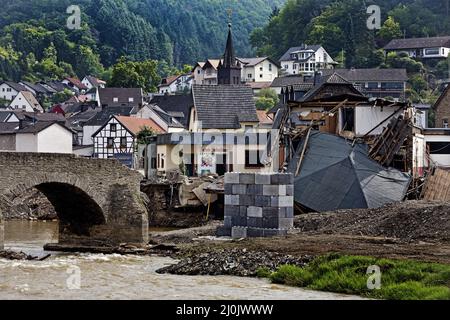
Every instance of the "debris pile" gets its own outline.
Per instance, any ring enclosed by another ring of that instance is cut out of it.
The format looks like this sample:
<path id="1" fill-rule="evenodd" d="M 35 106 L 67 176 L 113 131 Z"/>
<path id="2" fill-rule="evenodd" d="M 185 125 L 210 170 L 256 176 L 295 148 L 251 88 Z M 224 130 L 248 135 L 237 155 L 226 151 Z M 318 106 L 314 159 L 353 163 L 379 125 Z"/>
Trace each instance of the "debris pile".
<path id="1" fill-rule="evenodd" d="M 343 210 L 327 213 L 302 215 L 297 217 L 294 226 L 304 233 L 323 234 L 336 234 L 381 237 L 395 238 L 407 242 L 423 241 L 434 242 L 450 242 L 450 204 L 446 203 L 442 203 L 419 201 L 409 201 L 407 202 L 388 205 L 384 207 L 375 209 L 365 209 Z"/>
<path id="2" fill-rule="evenodd" d="M 37 260 L 42 261 L 50 257 L 50 255 L 46 255 L 46 256 L 40 258 L 38 257 L 29 255 L 23 252 L 17 252 L 6 250 L 0 250 L 0 258 L 10 260 Z"/>
<path id="3" fill-rule="evenodd" d="M 3 210 L 4 218 L 8 220 L 52 220 L 57 219 L 57 215 L 55 209 L 46 197 L 46 196 L 36 189 L 32 187 L 30 190 L 19 196 L 9 203 L 9 207 L 7 209 Z"/>
<path id="4" fill-rule="evenodd" d="M 210 252 L 192 256 L 184 259 L 177 264 L 173 265 L 157 270 L 158 273 L 167 273 L 179 275 L 222 275 L 245 276 L 255 276 L 259 268 L 266 268 L 274 272 L 279 266 L 287 264 L 303 267 L 312 260 L 313 256 L 307 256 L 297 257 L 271 252 L 253 251 L 249 251 L 245 249 L 222 249 Z"/>

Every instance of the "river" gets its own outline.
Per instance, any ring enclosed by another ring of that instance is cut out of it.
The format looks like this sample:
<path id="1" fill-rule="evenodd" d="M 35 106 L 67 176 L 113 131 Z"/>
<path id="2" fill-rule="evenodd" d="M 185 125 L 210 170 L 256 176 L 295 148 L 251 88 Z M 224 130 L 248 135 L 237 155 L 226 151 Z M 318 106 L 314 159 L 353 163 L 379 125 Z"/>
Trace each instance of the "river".
<path id="1" fill-rule="evenodd" d="M 159 268 L 177 262 L 171 258 L 154 256 L 52 253 L 51 257 L 44 261 L 11 261 L 0 259 L 0 299 L 106 299 L 163 299 L 167 300 L 244 299 L 266 300 L 277 299 L 283 300 L 292 299 L 298 300 L 313 299 L 358 299 L 355 297 L 307 290 L 272 284 L 263 279 L 222 276 L 189 276 L 161 275 L 154 272 Z M 5 223 L 5 248 L 24 252 L 41 257 L 46 254 L 41 247 L 46 243 L 57 242 L 58 227 L 56 222 L 9 221 Z"/>

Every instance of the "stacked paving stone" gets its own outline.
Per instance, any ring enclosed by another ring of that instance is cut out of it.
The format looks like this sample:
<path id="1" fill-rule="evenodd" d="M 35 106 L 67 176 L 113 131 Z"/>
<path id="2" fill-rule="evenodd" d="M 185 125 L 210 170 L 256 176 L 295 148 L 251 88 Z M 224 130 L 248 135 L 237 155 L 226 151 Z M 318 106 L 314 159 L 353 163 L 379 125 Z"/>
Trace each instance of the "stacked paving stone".
<path id="1" fill-rule="evenodd" d="M 294 200 L 294 180 L 292 174 L 281 174 L 275 173 L 271 174 L 249 173 L 227 173 L 225 176 L 225 201 L 224 226 L 219 228 L 217 232 L 219 236 L 231 236 L 235 238 L 258 237 L 268 237 L 273 236 L 286 235 L 288 230 L 293 228 L 294 212 L 293 206 Z"/>

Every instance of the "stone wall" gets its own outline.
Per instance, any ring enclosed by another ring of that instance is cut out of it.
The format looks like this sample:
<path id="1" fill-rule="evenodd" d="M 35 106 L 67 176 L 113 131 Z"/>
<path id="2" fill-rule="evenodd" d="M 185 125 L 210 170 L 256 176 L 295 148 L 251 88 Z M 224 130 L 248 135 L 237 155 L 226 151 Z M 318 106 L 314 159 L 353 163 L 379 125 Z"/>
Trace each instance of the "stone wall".
<path id="1" fill-rule="evenodd" d="M 1 135 L 0 136 L 0 151 L 15 151 L 16 147 L 16 135 L 14 134 L 3 134 Z"/>
<path id="2" fill-rule="evenodd" d="M 450 92 L 449 90 L 445 90 L 442 95 L 444 95 L 436 106 L 435 109 L 435 127 L 437 128 L 441 128 L 445 127 L 443 125 L 444 119 L 448 122 L 450 122 Z"/>
<path id="3" fill-rule="evenodd" d="M 293 175 L 291 174 L 230 173 L 225 174 L 225 199 L 224 226 L 218 229 L 218 235 L 223 236 L 231 236 L 234 238 L 257 237 L 264 237 L 282 235 L 286 235 L 288 230 L 293 228 L 294 208 L 293 210 L 294 196 Z"/>
<path id="4" fill-rule="evenodd" d="M 79 158 L 73 155 L 26 153 L 0 153 L 0 210 L 4 212 L 10 206 L 14 199 L 33 187 L 45 194 L 55 208 L 60 222 L 60 244 L 69 244 L 89 246 L 112 245 L 117 245 L 121 243 L 148 243 L 148 218 L 146 209 L 140 195 L 140 183 L 142 176 L 137 172 L 129 169 L 115 160 L 91 159 Z"/>
<path id="5" fill-rule="evenodd" d="M 4 228 L 3 217 L 2 212 L 0 207 L 0 250 L 3 250 L 4 248 Z"/>

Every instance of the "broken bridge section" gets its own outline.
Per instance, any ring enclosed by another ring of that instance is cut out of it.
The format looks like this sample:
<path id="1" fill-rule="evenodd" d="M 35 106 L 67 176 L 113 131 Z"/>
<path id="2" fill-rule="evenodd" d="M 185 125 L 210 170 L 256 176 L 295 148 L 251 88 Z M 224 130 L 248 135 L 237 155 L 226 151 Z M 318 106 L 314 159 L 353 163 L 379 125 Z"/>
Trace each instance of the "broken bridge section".
<path id="1" fill-rule="evenodd" d="M 90 159 L 78 158 L 73 155 L 26 153 L 6 153 L 0 152 L 0 250 L 3 245 L 3 233 L 2 212 L 8 211 L 12 201 L 34 187 L 43 193 L 54 206 L 59 218 L 59 246 L 88 247 L 116 246 L 122 243 L 148 244 L 148 215 L 140 195 L 140 183 L 142 176 L 137 172 L 131 170 L 112 159 Z"/>

